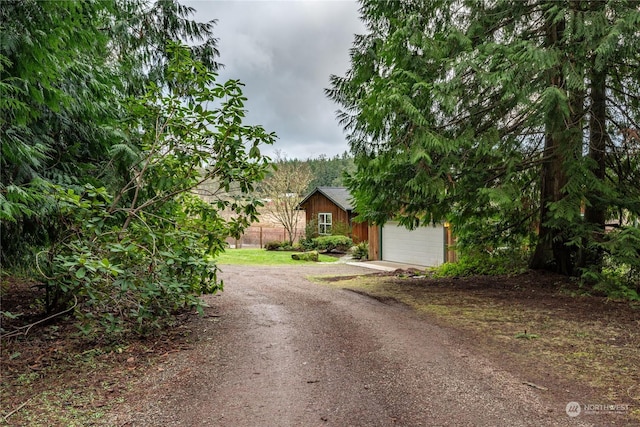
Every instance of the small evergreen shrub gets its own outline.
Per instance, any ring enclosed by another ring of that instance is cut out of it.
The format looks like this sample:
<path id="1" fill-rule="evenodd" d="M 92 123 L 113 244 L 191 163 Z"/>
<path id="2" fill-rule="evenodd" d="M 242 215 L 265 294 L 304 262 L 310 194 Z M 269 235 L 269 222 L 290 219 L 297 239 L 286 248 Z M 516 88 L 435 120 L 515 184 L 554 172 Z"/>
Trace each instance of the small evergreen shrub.
<path id="1" fill-rule="evenodd" d="M 627 284 L 618 274 L 609 272 L 603 272 L 600 276 L 598 281 L 592 288 L 596 293 L 600 293 L 608 298 L 617 300 L 640 301 L 640 294 L 632 287 Z"/>
<path id="2" fill-rule="evenodd" d="M 306 224 L 305 229 L 305 240 L 311 241 L 313 239 L 317 237 L 318 237 L 318 222 L 315 218 Z"/>
<path id="3" fill-rule="evenodd" d="M 268 241 L 270 242 L 266 242 L 264 246 L 267 251 L 269 251 L 282 250 L 283 246 L 288 244 L 288 242 L 276 241 Z"/>
<path id="4" fill-rule="evenodd" d="M 351 254 L 354 259 L 363 260 L 367 260 L 368 258 L 368 243 L 367 241 L 363 241 L 354 246 L 349 250 Z"/>
<path id="5" fill-rule="evenodd" d="M 292 259 L 296 260 L 317 262 L 319 259 L 319 255 L 318 251 L 307 251 L 309 252 L 296 253 L 291 255 Z"/>
<path id="6" fill-rule="evenodd" d="M 269 251 L 296 251 L 301 249 L 300 245 L 296 243 L 292 245 L 287 241 L 268 241 L 264 246 L 265 249 Z"/>
<path id="7" fill-rule="evenodd" d="M 320 251 L 329 252 L 346 253 L 353 245 L 353 240 L 346 236 L 336 235 L 330 235 L 328 236 L 323 236 L 313 239 L 313 241 L 315 248 Z"/>
<path id="8" fill-rule="evenodd" d="M 585 287 L 590 287 L 596 294 L 600 294 L 609 298 L 619 300 L 640 301 L 640 269 L 633 265 L 622 263 L 610 256 L 605 256 L 603 265 L 600 272 L 595 266 L 590 269 L 586 269 L 582 272 L 581 279 L 581 285 Z"/>

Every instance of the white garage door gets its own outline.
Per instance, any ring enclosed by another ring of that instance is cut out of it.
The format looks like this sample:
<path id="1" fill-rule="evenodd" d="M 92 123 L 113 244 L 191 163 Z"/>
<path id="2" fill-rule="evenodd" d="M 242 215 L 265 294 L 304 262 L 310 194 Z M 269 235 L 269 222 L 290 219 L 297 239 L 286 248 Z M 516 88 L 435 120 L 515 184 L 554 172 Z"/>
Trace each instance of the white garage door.
<path id="1" fill-rule="evenodd" d="M 409 230 L 393 222 L 385 224 L 382 228 L 382 259 L 388 261 L 418 265 L 419 266 L 436 266 L 444 263 L 444 245 L 445 233 L 442 225 L 421 227 L 413 230 Z"/>

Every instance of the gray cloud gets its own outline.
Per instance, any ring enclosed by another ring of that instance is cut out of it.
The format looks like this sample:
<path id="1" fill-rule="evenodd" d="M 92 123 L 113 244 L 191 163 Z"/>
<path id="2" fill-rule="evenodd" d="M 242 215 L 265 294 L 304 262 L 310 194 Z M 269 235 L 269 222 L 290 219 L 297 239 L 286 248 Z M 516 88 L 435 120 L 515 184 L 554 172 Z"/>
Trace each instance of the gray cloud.
<path id="1" fill-rule="evenodd" d="M 335 118 L 336 105 L 325 97 L 324 88 L 328 87 L 330 74 L 344 75 L 349 66 L 349 53 L 353 40 L 353 35 L 363 33 L 363 24 L 359 21 L 358 4 L 354 1 L 301 1 L 192 1 L 187 4 L 197 9 L 196 19 L 203 21 L 218 19 L 215 34 L 219 40 L 220 60 L 225 66 L 218 77 L 222 80 L 239 79 L 244 83 L 247 100 L 247 123 L 263 125 L 267 131 L 275 131 L 279 138 L 275 145 L 265 151 L 271 154 L 278 148 L 290 158 L 304 159 L 322 154 L 333 156 L 349 150 L 343 132 Z"/>

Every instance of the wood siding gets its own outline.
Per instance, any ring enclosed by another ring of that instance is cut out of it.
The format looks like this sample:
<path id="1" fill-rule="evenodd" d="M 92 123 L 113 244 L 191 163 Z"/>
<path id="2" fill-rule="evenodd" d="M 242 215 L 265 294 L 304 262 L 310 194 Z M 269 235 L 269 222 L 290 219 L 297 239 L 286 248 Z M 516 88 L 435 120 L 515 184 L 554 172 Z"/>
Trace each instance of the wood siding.
<path id="1" fill-rule="evenodd" d="M 368 227 L 366 223 L 362 224 L 351 221 L 355 215 L 347 212 L 335 204 L 329 199 L 321 193 L 315 193 L 304 202 L 300 207 L 306 211 L 306 221 L 308 225 L 312 221 L 318 222 L 318 213 L 332 213 L 332 224 L 342 223 L 347 224 L 352 227 L 352 234 L 350 237 L 357 243 L 368 240 Z"/>
<path id="2" fill-rule="evenodd" d="M 380 260 L 380 230 L 378 226 L 374 225 L 370 225 L 368 228 L 368 237 L 369 235 L 368 244 L 368 260 L 374 261 L 376 260 Z"/>
<path id="3" fill-rule="evenodd" d="M 452 232 L 451 228 L 445 223 L 446 237 L 446 253 L 445 262 L 454 263 L 458 262 L 458 255 L 455 249 L 456 239 Z"/>
<path id="4" fill-rule="evenodd" d="M 367 222 L 359 223 L 352 220 L 357 215 L 352 215 L 351 221 L 352 231 L 352 236 L 351 236 L 355 244 L 365 241 L 368 241 L 369 233 L 369 227 Z"/>

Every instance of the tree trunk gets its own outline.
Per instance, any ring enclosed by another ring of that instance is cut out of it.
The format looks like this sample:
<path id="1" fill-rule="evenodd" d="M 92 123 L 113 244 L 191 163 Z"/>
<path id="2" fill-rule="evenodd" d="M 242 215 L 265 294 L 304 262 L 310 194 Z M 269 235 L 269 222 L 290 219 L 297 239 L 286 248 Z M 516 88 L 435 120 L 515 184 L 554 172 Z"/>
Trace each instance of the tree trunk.
<path id="1" fill-rule="evenodd" d="M 593 177 L 597 182 L 593 191 L 587 195 L 588 202 L 585 208 L 585 214 L 584 218 L 587 225 L 592 231 L 590 236 L 585 237 L 585 240 L 590 239 L 596 242 L 602 241 L 605 229 L 606 211 L 606 195 L 602 193 L 600 186 L 605 181 L 606 159 L 606 144 L 607 140 L 606 123 L 606 71 L 596 69 L 595 58 L 591 72 L 591 105 L 589 129 L 589 149 L 588 156 L 592 163 L 592 169 Z M 580 266 L 601 268 L 603 254 L 600 249 L 590 249 L 585 241 L 584 255 L 580 260 Z"/>
<path id="2" fill-rule="evenodd" d="M 551 205 L 563 201 L 568 196 L 565 187 L 568 183 L 567 168 L 568 161 L 574 161 L 573 157 L 580 155 L 579 149 L 582 135 L 580 122 L 583 114 L 583 103 L 584 93 L 575 91 L 571 93 L 567 89 L 562 69 L 562 65 L 558 65 L 550 77 L 549 84 L 567 92 L 570 113 L 568 117 L 558 108 L 550 111 L 547 123 L 541 175 L 540 198 L 540 223 L 538 237 L 535 250 L 528 266 L 533 269 L 549 270 L 567 275 L 573 274 L 575 261 L 575 249 L 567 245 L 569 237 L 566 229 L 549 223 L 552 218 Z M 550 49 L 557 47 L 561 40 L 565 27 L 564 20 L 556 23 L 549 23 L 547 29 L 547 44 Z"/>
<path id="3" fill-rule="evenodd" d="M 547 222 L 550 216 L 550 205 L 563 197 L 562 188 L 566 185 L 567 179 L 563 167 L 564 160 L 560 150 L 558 138 L 549 132 L 545 139 L 544 161 L 542 165 L 540 197 L 540 223 L 536 247 L 529 264 L 530 269 L 538 269 L 556 271 L 564 274 L 568 274 L 570 264 L 568 251 L 564 250 L 564 243 L 556 228 L 548 226 Z"/>

